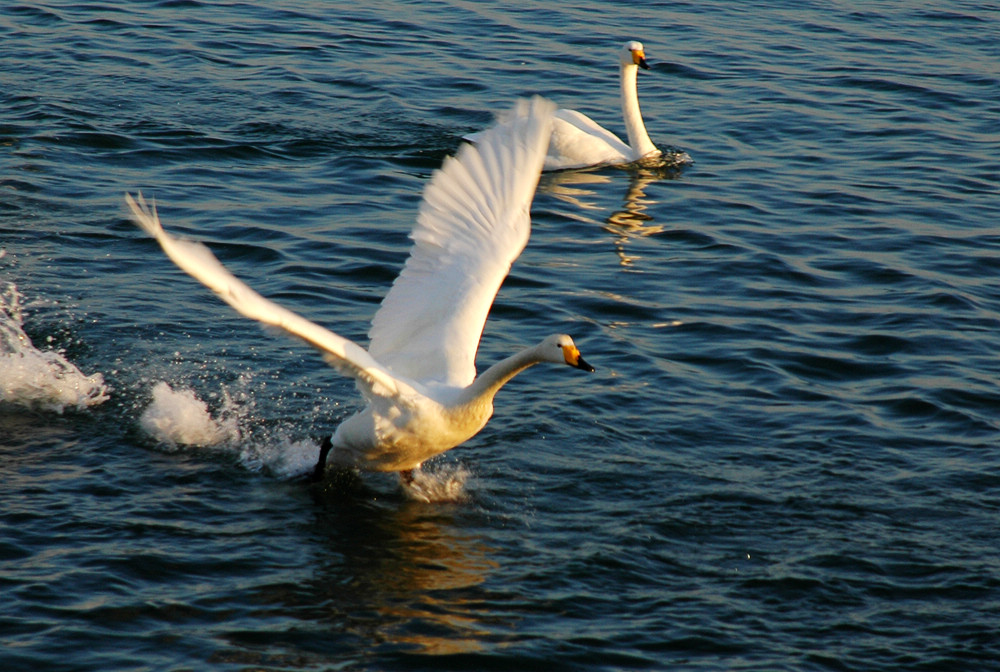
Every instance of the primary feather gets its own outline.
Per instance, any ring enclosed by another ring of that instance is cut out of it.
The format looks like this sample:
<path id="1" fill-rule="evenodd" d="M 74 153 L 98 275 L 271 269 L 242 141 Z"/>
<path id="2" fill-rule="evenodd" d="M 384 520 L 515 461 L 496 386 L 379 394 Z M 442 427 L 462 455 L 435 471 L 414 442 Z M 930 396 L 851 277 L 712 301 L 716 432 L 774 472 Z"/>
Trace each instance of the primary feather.
<path id="1" fill-rule="evenodd" d="M 551 115 L 541 115 L 543 108 L 552 106 L 546 100 L 521 101 L 502 129 L 475 146 L 464 144 L 455 158 L 449 158 L 427 186 L 412 236 L 414 242 L 408 261 L 374 317 L 370 333 L 369 352 L 396 373 L 415 379 L 465 386 L 475 378 L 474 360 L 486 317 L 502 281 L 528 241 L 530 230 L 530 205 L 541 168 L 541 156 L 551 128 Z"/>

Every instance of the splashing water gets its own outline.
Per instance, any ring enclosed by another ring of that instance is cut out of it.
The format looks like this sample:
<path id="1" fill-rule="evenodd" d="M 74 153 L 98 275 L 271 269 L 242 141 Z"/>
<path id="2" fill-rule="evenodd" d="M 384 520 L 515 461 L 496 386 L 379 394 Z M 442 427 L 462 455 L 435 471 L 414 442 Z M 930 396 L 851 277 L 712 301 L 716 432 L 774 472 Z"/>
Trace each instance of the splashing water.
<path id="1" fill-rule="evenodd" d="M 212 417 L 205 402 L 199 399 L 192 390 L 174 390 L 167 382 L 160 382 L 153 386 L 151 403 L 141 415 L 139 423 L 145 433 L 157 441 L 173 448 L 184 446 L 198 446 L 205 447 L 236 442 L 240 439 L 238 421 L 234 414 L 224 409 L 219 420 Z"/>
<path id="2" fill-rule="evenodd" d="M 152 392 L 152 400 L 139 419 L 140 428 L 151 438 L 171 450 L 187 448 L 215 449 L 233 456 L 241 466 L 252 471 L 265 472 L 282 479 L 294 479 L 312 472 L 318 457 L 320 442 L 312 439 L 292 439 L 287 428 L 256 429 L 253 435 L 240 425 L 254 406 L 253 402 L 246 403 L 238 402 L 226 391 L 222 392 L 223 404 L 214 416 L 205 402 L 191 389 L 174 389 L 166 382 L 155 383 Z M 402 485 L 403 494 L 411 500 L 425 502 L 455 502 L 464 500 L 464 485 L 470 473 L 462 466 L 451 464 L 416 471 L 413 482 Z"/>
<path id="3" fill-rule="evenodd" d="M 459 465 L 448 465 L 438 467 L 432 470 L 417 469 L 412 480 L 409 484 L 404 483 L 402 487 L 406 496 L 413 500 L 430 503 L 435 502 L 452 502 L 464 500 L 464 486 L 469 474 L 468 470 Z"/>
<path id="4" fill-rule="evenodd" d="M 86 375 L 59 352 L 38 350 L 24 331 L 21 307 L 21 296 L 14 284 L 10 283 L 0 294 L 0 401 L 33 409 L 61 412 L 67 409 L 82 410 L 109 400 L 108 389 L 101 374 Z"/>
<path id="5" fill-rule="evenodd" d="M 317 460 L 320 447 L 320 443 L 308 439 L 302 440 L 295 440 L 282 436 L 275 440 L 247 445 L 241 449 L 240 462 L 249 468 L 262 469 L 277 477 L 288 479 L 300 477 L 312 472 Z"/>
<path id="6" fill-rule="evenodd" d="M 216 449 L 233 455 L 242 466 L 252 471 L 265 471 L 280 478 L 294 478 L 310 472 L 315 464 L 319 450 L 317 441 L 289 439 L 281 430 L 273 430 L 264 436 L 253 436 L 240 424 L 254 406 L 252 402 L 242 405 L 224 390 L 222 394 L 223 404 L 214 417 L 207 403 L 199 398 L 192 389 L 173 389 L 168 383 L 160 381 L 152 388 L 152 400 L 140 416 L 139 424 L 144 433 L 172 451 L 190 447 Z"/>

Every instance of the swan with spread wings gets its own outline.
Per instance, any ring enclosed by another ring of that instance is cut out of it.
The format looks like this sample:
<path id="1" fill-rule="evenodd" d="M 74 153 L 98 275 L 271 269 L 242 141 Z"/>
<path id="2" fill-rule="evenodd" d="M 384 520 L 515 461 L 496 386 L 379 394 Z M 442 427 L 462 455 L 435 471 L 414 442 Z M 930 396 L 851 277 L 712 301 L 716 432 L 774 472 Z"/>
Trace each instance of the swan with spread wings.
<path id="1" fill-rule="evenodd" d="M 483 428 L 493 413 L 493 398 L 502 386 L 521 371 L 539 362 L 554 362 L 593 372 L 568 334 L 554 334 L 535 345 L 498 362 L 476 376 L 475 357 L 487 315 L 504 278 L 526 244 L 530 233 L 530 208 L 550 138 L 554 105 L 539 97 L 519 103 L 503 122 L 484 132 L 476 145 L 462 145 L 455 158 L 448 158 L 427 185 L 411 237 L 414 241 L 408 260 L 372 320 L 367 349 L 264 298 L 226 270 L 205 245 L 176 238 L 163 230 L 154 203 L 151 208 L 141 195 L 125 197 L 135 222 L 157 241 L 169 258 L 243 315 L 281 330 L 315 347 L 335 370 L 354 379 L 367 407 L 343 421 L 323 444 L 314 474 L 320 478 L 328 462 L 339 467 L 399 472 L 405 484 L 411 482 L 421 463 L 470 439 Z"/>

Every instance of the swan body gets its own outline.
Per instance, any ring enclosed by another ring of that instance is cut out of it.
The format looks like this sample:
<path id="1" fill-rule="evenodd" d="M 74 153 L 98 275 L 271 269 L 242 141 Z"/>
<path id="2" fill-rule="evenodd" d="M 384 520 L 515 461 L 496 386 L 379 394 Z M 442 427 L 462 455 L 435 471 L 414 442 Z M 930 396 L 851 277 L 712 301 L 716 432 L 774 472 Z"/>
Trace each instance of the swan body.
<path id="1" fill-rule="evenodd" d="M 602 164 L 625 164 L 644 158 L 657 156 L 661 153 L 650 140 L 641 115 L 637 91 L 637 74 L 639 68 L 648 69 L 643 45 L 637 41 L 628 41 L 619 52 L 620 96 L 622 112 L 628 139 L 626 143 L 585 115 L 575 110 L 563 109 L 556 110 L 550 143 L 544 164 L 544 170 L 570 169 Z"/>
<path id="2" fill-rule="evenodd" d="M 427 459 L 467 441 L 482 429 L 493 414 L 493 398 L 502 386 L 519 372 L 539 362 L 564 363 L 585 370 L 594 370 L 581 357 L 571 337 L 556 333 L 537 345 L 498 362 L 484 372 L 468 388 L 429 387 L 393 400 L 378 400 L 340 424 L 332 437 L 332 461 L 337 464 L 379 471 L 411 471 Z"/>
<path id="3" fill-rule="evenodd" d="M 631 163 L 641 159 L 661 156 L 661 151 L 651 142 L 642 118 L 637 95 L 637 74 L 639 68 L 648 69 L 643 44 L 637 41 L 629 41 L 619 50 L 620 101 L 628 142 L 622 141 L 618 136 L 604 128 L 587 116 L 575 110 L 559 109 L 554 114 L 552 133 L 543 166 L 544 171 L 575 169 L 597 165 L 615 165 Z M 482 133 L 474 133 L 465 137 L 477 143 Z"/>
<path id="4" fill-rule="evenodd" d="M 325 440 L 316 472 L 321 475 L 327 459 L 339 467 L 401 472 L 406 482 L 423 461 L 459 445 L 478 433 L 492 416 L 494 395 L 517 373 L 539 362 L 557 362 L 592 372 L 570 337 L 560 333 L 501 361 L 476 376 L 475 357 L 487 314 L 504 278 L 526 244 L 530 231 L 530 207 L 551 133 L 554 104 L 538 97 L 520 102 L 504 121 L 483 133 L 476 146 L 463 145 L 455 158 L 448 158 L 428 183 L 411 238 L 414 242 L 410 255 L 373 319 L 368 350 L 264 298 L 226 270 L 205 245 L 176 238 L 163 230 L 155 206 L 148 206 L 141 194 L 124 196 L 136 223 L 157 241 L 169 258 L 243 315 L 288 333 L 315 347 L 335 370 L 353 378 L 368 406 L 339 424 L 331 439 Z"/>

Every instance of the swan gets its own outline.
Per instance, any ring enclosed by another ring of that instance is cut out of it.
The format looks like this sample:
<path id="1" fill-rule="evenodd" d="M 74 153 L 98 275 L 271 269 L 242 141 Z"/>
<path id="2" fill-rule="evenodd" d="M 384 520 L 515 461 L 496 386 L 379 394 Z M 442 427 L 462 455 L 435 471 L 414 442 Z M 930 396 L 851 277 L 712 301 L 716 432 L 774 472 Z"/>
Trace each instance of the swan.
<path id="1" fill-rule="evenodd" d="M 619 51 L 620 96 L 622 113 L 628 138 L 627 144 L 587 116 L 575 110 L 561 109 L 556 111 L 548 152 L 544 164 L 544 171 L 577 168 L 601 164 L 619 164 L 630 163 L 643 158 L 660 156 L 661 152 L 650 140 L 641 115 L 637 92 L 637 74 L 639 68 L 648 69 L 643 44 L 637 41 L 628 41 Z"/>
<path id="2" fill-rule="evenodd" d="M 639 68 L 649 69 L 642 43 L 634 40 L 625 43 L 619 51 L 620 95 L 622 112 L 628 138 L 627 144 L 614 134 L 601 126 L 587 116 L 575 110 L 559 109 L 555 112 L 552 134 L 543 166 L 544 171 L 575 169 L 597 165 L 614 165 L 631 163 L 641 159 L 658 157 L 663 153 L 651 142 L 642 118 L 637 95 L 637 74 Z M 474 142 L 478 142 L 481 132 L 464 136 Z M 679 164 L 690 160 L 686 154 L 677 157 Z"/>
<path id="3" fill-rule="evenodd" d="M 404 484 L 411 484 L 422 462 L 467 441 L 481 430 L 492 415 L 494 395 L 515 375 L 538 362 L 554 362 L 593 372 L 568 334 L 556 334 L 495 364 L 476 377 L 475 357 L 487 315 L 507 271 L 526 245 L 530 231 L 530 208 L 551 130 L 554 105 L 541 97 L 520 101 L 502 123 L 484 132 L 477 146 L 463 145 L 454 158 L 447 158 L 427 184 L 411 236 L 414 241 L 407 261 L 372 319 L 367 349 L 262 297 L 230 273 L 203 244 L 178 239 L 163 230 L 154 202 L 150 208 L 140 191 L 134 199 L 128 192 L 124 198 L 137 225 L 153 237 L 173 263 L 208 287 L 241 314 L 300 339 L 319 350 L 326 362 L 340 373 L 352 377 L 367 406 L 345 420 L 323 441 L 313 477 L 322 478 L 328 460 L 340 468 L 398 472 Z"/>

